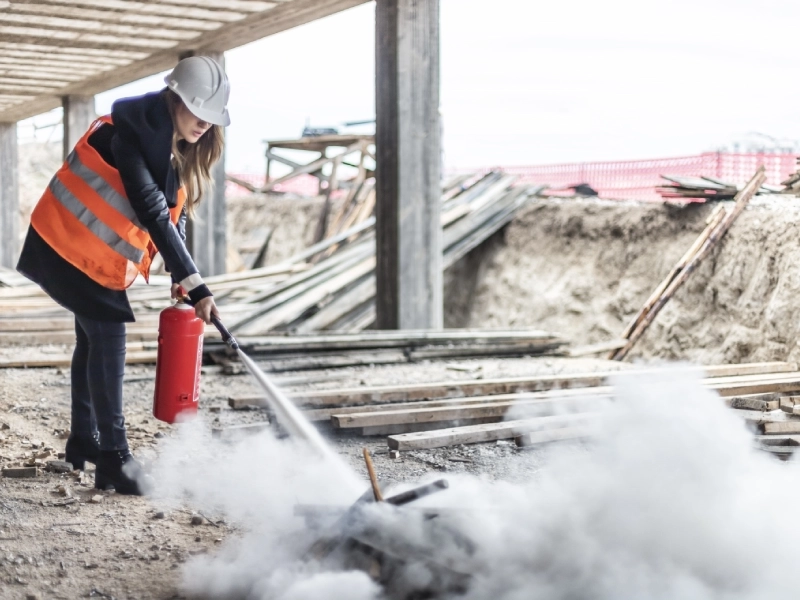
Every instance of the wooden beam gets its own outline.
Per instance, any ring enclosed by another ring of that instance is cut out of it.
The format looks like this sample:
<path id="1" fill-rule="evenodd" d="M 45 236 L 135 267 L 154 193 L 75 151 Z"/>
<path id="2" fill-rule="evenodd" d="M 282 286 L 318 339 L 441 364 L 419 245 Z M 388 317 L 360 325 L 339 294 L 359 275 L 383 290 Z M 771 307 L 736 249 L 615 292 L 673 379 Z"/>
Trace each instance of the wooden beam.
<path id="1" fill-rule="evenodd" d="M 173 15 L 170 19 L 160 15 L 144 14 L 133 12 L 123 13 L 111 10 L 100 10 L 88 8 L 53 4 L 54 3 L 40 4 L 31 2 L 23 4 L 13 3 L 10 7 L 12 12 L 20 14 L 27 14 L 31 20 L 38 19 L 37 15 L 64 17 L 68 19 L 90 19 L 95 21 L 106 22 L 113 25 L 122 24 L 129 24 L 159 27 L 166 25 L 172 28 L 179 28 L 187 30 L 212 31 L 223 25 L 223 21 L 201 20 L 188 18 L 184 15 Z"/>
<path id="2" fill-rule="evenodd" d="M 195 218 L 187 221 L 187 246 L 199 271 L 202 276 L 214 276 L 226 273 L 227 240 L 226 235 L 225 169 L 225 152 L 223 156 L 211 169 L 212 187 L 204 192 L 200 202 L 195 208 Z M 224 53 L 219 52 L 204 52 L 202 56 L 207 56 L 218 62 L 224 69 L 225 63 Z"/>
<path id="3" fill-rule="evenodd" d="M 369 412 L 331 415 L 331 424 L 338 429 L 345 429 L 405 424 L 424 424 L 451 421 L 463 421 L 472 419 L 503 418 L 510 410 L 519 416 L 539 416 L 552 411 L 553 399 L 533 399 L 502 402 L 473 403 L 440 407 L 392 410 L 377 412 Z M 592 397 L 590 402 L 596 402 L 599 397 Z M 581 399 L 577 397 L 576 401 L 579 405 Z"/>
<path id="4" fill-rule="evenodd" d="M 95 106 L 95 101 L 93 96 L 74 96 L 66 96 L 62 98 L 63 114 L 63 158 L 65 159 L 75 146 L 81 137 L 85 134 L 89 127 L 96 117 Z"/>
<path id="5" fill-rule="evenodd" d="M 468 407 L 473 405 L 517 401 L 537 401 L 541 406 L 554 405 L 568 406 L 585 402 L 595 402 L 600 399 L 612 397 L 613 388 L 609 386 L 600 387 L 556 390 L 540 392 L 505 394 L 436 400 L 425 400 L 416 402 L 351 406 L 317 409 L 307 409 L 302 412 L 309 421 L 329 421 L 333 415 L 345 415 L 375 413 L 394 411 L 451 407 Z M 233 408 L 240 408 L 246 406 L 263 406 L 266 400 L 258 396 L 229 398 L 229 405 Z"/>
<path id="6" fill-rule="evenodd" d="M 15 267 L 17 258 L 20 227 L 19 204 L 18 155 L 17 123 L 0 123 L 0 266 L 11 268 Z"/>
<path id="7" fill-rule="evenodd" d="M 381 329 L 436 329 L 442 327 L 443 319 L 441 202 L 440 197 L 439 66 L 439 0 L 380 0 L 376 5 L 376 257 L 376 296 L 377 326 Z"/>
<path id="8" fill-rule="evenodd" d="M 396 450 L 429 449 L 455 445 L 494 441 L 516 437 L 532 431 L 551 430 L 563 427 L 584 426 L 598 418 L 597 413 L 581 413 L 569 415 L 558 415 L 502 422 L 403 434 L 389 436 L 387 440 L 389 448 Z"/>
<path id="9" fill-rule="evenodd" d="M 565 427 L 561 428 L 526 433 L 519 436 L 515 437 L 515 442 L 518 447 L 528 447 L 558 441 L 581 439 L 591 437 L 597 434 L 596 428 L 588 427 Z"/>

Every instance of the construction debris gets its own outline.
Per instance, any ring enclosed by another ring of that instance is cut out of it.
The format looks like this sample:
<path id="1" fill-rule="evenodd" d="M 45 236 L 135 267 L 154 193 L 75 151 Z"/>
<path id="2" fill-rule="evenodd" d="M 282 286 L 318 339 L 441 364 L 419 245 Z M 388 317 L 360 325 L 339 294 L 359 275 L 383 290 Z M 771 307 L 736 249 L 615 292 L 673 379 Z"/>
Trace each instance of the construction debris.
<path id="1" fill-rule="evenodd" d="M 2 476 L 9 478 L 30 478 L 39 476 L 40 472 L 39 468 L 31 466 L 32 467 L 10 467 L 2 469 Z"/>
<path id="2" fill-rule="evenodd" d="M 610 353 L 609 358 L 616 360 L 623 360 L 636 342 L 644 333 L 663 307 L 688 278 L 704 258 L 708 256 L 717 243 L 733 224 L 766 179 L 765 169 L 762 165 L 753 177 L 736 196 L 734 207 L 728 212 L 717 211 L 712 215 L 706 228 L 689 250 L 669 274 L 666 279 L 659 284 L 645 304 L 623 332 L 622 338 L 628 340 L 627 344 L 621 348 Z"/>
<path id="3" fill-rule="evenodd" d="M 661 177 L 669 182 L 655 189 L 666 200 L 732 200 L 743 188 L 729 182 L 706 176 L 696 177 L 662 175 Z M 783 192 L 783 187 L 762 183 L 756 194 L 774 194 Z"/>

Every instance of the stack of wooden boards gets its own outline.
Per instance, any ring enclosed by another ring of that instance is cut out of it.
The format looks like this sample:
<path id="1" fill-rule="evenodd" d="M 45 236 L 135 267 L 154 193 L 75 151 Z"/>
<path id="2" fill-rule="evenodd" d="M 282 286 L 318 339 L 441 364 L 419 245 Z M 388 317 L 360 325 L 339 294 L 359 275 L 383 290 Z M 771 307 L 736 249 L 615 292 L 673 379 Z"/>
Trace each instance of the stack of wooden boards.
<path id="1" fill-rule="evenodd" d="M 563 439 L 574 439 L 592 435 L 597 423 L 596 412 L 600 403 L 612 395 L 609 379 L 621 372 L 599 372 L 567 375 L 554 375 L 500 379 L 474 379 L 394 386 L 362 387 L 289 394 L 310 421 L 322 424 L 327 423 L 335 430 L 350 430 L 366 435 L 386 435 L 389 448 L 395 450 L 422 449 L 515 438 L 517 445 L 526 446 Z M 754 411 L 761 420 L 775 419 L 764 412 L 751 409 L 771 406 L 776 394 L 800 393 L 800 373 L 792 363 L 773 362 L 703 367 L 703 385 L 725 398 L 740 411 L 747 407 L 742 416 L 754 421 Z M 233 408 L 266 404 L 261 396 L 231 397 L 228 404 Z M 800 419 L 781 414 L 779 418 L 788 423 L 800 434 Z M 774 433 L 771 426 L 762 430 L 768 434 Z"/>
<path id="2" fill-rule="evenodd" d="M 657 192 L 666 200 L 732 200 L 743 187 L 732 183 L 705 176 L 697 177 L 662 175 L 661 177 L 669 182 L 656 188 Z M 782 193 L 783 187 L 763 183 L 756 193 L 760 194 L 769 194 Z"/>
<path id="3" fill-rule="evenodd" d="M 273 331 L 289 331 L 300 333 L 329 330 L 344 332 L 362 331 L 372 325 L 375 319 L 375 217 L 370 217 L 357 225 L 330 237 L 288 260 L 288 264 L 311 265 L 302 273 L 297 273 L 273 288 L 240 303 L 245 314 L 228 322 L 229 329 L 236 335 L 260 335 Z M 536 186 L 515 186 L 515 178 L 495 171 L 481 176 L 455 177 L 443 186 L 441 221 L 443 228 L 443 264 L 448 268 L 510 221 L 527 202 L 543 188 Z"/>
<path id="4" fill-rule="evenodd" d="M 261 369 L 266 372 L 296 371 L 366 365 L 381 365 L 419 362 L 425 360 L 471 358 L 499 356 L 507 357 L 539 355 L 553 352 L 565 343 L 553 334 L 535 330 L 481 330 L 449 329 L 440 331 L 391 331 L 371 330 L 357 333 L 301 334 L 238 338 L 240 348 L 249 356 L 257 361 Z M 223 365 L 225 372 L 233 374 L 245 369 L 239 362 L 231 362 L 229 348 L 220 340 L 211 340 L 205 346 L 213 362 Z"/>
<path id="5" fill-rule="evenodd" d="M 757 398 L 750 398 L 747 403 L 732 404 L 739 414 L 754 425 L 760 434 L 756 438 L 760 448 L 785 459 L 790 457 L 800 449 L 800 395 L 789 395 L 771 394 Z"/>
<path id="6" fill-rule="evenodd" d="M 263 336 L 276 332 L 308 333 L 330 330 L 352 333 L 359 332 L 372 325 L 375 317 L 375 218 L 369 215 L 374 207 L 371 184 L 364 182 L 333 219 L 330 228 L 334 234 L 279 264 L 207 278 L 228 329 L 244 341 L 247 336 Z M 449 267 L 510 221 L 542 187 L 515 184 L 516 178 L 496 171 L 481 175 L 462 175 L 452 178 L 443 185 L 441 222 L 443 226 L 445 268 Z M 12 271 L 2 270 L 0 276 L 0 325 L 0 346 L 60 344 L 74 344 L 74 325 L 69 313 L 57 305 L 37 287 Z M 128 362 L 154 362 L 158 312 L 169 305 L 169 277 L 151 277 L 151 285 L 135 284 L 127 291 L 137 320 L 128 329 L 129 349 Z M 44 354 L 34 352 L 0 360 L 0 366 L 61 366 L 70 362 L 67 354 Z M 206 334 L 208 340 L 219 338 L 216 329 L 208 326 Z M 212 352 L 219 347 L 209 343 Z"/>

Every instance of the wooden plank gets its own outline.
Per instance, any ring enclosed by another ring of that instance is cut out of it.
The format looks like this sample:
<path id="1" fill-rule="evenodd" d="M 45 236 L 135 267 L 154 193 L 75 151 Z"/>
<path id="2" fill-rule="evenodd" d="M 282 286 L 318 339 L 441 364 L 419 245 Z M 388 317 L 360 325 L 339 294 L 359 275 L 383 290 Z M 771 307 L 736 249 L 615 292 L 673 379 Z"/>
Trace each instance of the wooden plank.
<path id="1" fill-rule="evenodd" d="M 764 434 L 800 434 L 800 420 L 792 420 L 794 421 L 776 422 L 766 422 L 758 425 L 759 430 Z"/>
<path id="2" fill-rule="evenodd" d="M 611 341 L 574 347 L 567 350 L 567 355 L 570 357 L 580 357 L 603 353 L 623 347 L 627 341 L 624 340 L 613 340 Z"/>
<path id="3" fill-rule="evenodd" d="M 758 410 L 738 409 L 731 409 L 732 414 L 736 415 L 744 420 L 757 425 L 769 422 L 784 422 L 792 420 L 792 417 L 780 411 L 771 411 L 767 412 Z"/>
<path id="4" fill-rule="evenodd" d="M 639 311 L 629 323 L 623 332 L 621 337 L 626 340 L 622 347 L 614 348 L 608 358 L 613 359 L 617 351 L 626 345 L 628 339 L 635 329 L 652 308 L 675 278 L 689 263 L 724 217 L 725 211 L 722 206 L 718 206 L 706 222 L 708 225 L 666 277 L 656 288 Z"/>
<path id="5" fill-rule="evenodd" d="M 569 440 L 584 439 L 597 435 L 597 429 L 590 427 L 564 427 L 562 428 L 545 430 L 526 433 L 514 438 L 515 444 L 519 447 L 529 447 L 552 442 Z"/>
<path id="6" fill-rule="evenodd" d="M 218 438 L 222 440 L 234 440 L 247 435 L 257 434 L 269 429 L 270 425 L 270 421 L 263 421 L 259 422 L 212 428 L 212 437 Z"/>
<path id="7" fill-rule="evenodd" d="M 449 428 L 501 422 L 504 418 L 500 417 L 483 417 L 485 418 L 467 419 L 463 419 L 456 421 L 447 421 L 424 423 L 409 423 L 371 426 L 353 430 L 363 436 L 385 436 Z"/>
<path id="8" fill-rule="evenodd" d="M 284 304 L 265 314 L 261 317 L 246 325 L 236 327 L 236 331 L 240 331 L 245 334 L 269 331 L 279 326 L 288 324 L 329 295 L 342 287 L 354 282 L 372 272 L 375 267 L 375 257 L 370 257 L 330 279 L 315 286 L 309 286 L 308 290 Z"/>
<path id="9" fill-rule="evenodd" d="M 716 388 L 712 385 L 707 386 L 716 391 L 720 396 L 724 397 L 768 393 L 788 393 L 800 391 L 800 377 L 793 376 L 780 379 L 758 381 L 752 382 L 720 384 Z"/>
<path id="10" fill-rule="evenodd" d="M 727 399 L 727 403 L 731 408 L 738 409 L 746 409 L 764 411 L 770 411 L 779 409 L 780 405 L 780 398 L 779 394 L 769 393 L 749 396 L 735 396 Z"/>
<path id="11" fill-rule="evenodd" d="M 443 316 L 442 249 L 440 190 L 439 49 L 439 0 L 420 3 L 413 0 L 386 0 L 376 4 L 376 241 L 376 303 L 378 327 L 382 329 L 441 328 Z"/>
<path id="12" fill-rule="evenodd" d="M 512 438 L 533 431 L 571 426 L 582 425 L 597 419 L 598 415 L 594 413 L 582 413 L 569 415 L 558 415 L 486 424 L 388 436 L 387 440 L 389 448 L 396 450 L 427 449 L 463 444 L 486 442 Z"/>
<path id="13" fill-rule="evenodd" d="M 353 247 L 337 256 L 321 262 L 305 272 L 291 277 L 281 284 L 277 285 L 265 292 L 248 299 L 248 303 L 258 303 L 253 308 L 230 323 L 228 327 L 231 332 L 239 334 L 240 330 L 246 327 L 257 330 L 255 334 L 249 335 L 257 335 L 262 328 L 259 324 L 259 320 L 268 316 L 269 312 L 307 292 L 341 274 L 349 271 L 369 258 L 369 253 L 367 248 Z"/>
<path id="14" fill-rule="evenodd" d="M 16 265 L 18 251 L 20 222 L 19 209 L 18 153 L 17 146 L 17 123 L 0 123 L 0 266 L 12 268 Z"/>
<path id="15" fill-rule="evenodd" d="M 720 377 L 746 375 L 791 372 L 798 370 L 796 363 L 786 362 L 763 362 L 761 363 L 751 363 L 741 364 L 705 366 L 703 369 L 708 377 Z"/>
<path id="16" fill-rule="evenodd" d="M 305 354 L 285 356 L 270 356 L 259 362 L 259 366 L 266 372 L 299 371 L 304 370 L 340 368 L 356 366 L 383 365 L 407 363 L 408 360 L 402 349 L 387 349 L 382 351 L 369 350 L 355 351 L 347 353 L 319 354 Z"/>
<path id="17" fill-rule="evenodd" d="M 258 354 L 297 352 L 413 347 L 426 347 L 438 345 L 484 345 L 488 348 L 498 344 L 516 343 L 524 346 L 535 343 L 548 344 L 559 339 L 555 334 L 537 329 L 521 329 L 515 330 L 447 329 L 445 330 L 409 330 L 400 331 L 384 330 L 374 330 L 350 334 L 344 334 L 339 332 L 300 334 L 277 334 L 261 336 L 236 336 L 240 346 L 249 353 Z"/>
<path id="18" fill-rule="evenodd" d="M 501 418 L 511 411 L 531 417 L 535 412 L 541 415 L 552 410 L 553 401 L 546 399 L 535 399 L 533 400 L 517 400 L 506 402 L 475 403 L 445 407 L 406 409 L 344 414 L 339 413 L 331 415 L 331 421 L 334 427 L 340 429 L 368 427 L 403 424 L 421 424 L 433 422 L 455 421 L 493 417 Z M 597 397 L 573 403 L 573 407 L 582 405 L 587 407 L 597 403 Z"/>
<path id="19" fill-rule="evenodd" d="M 800 447 L 800 435 L 787 435 L 783 436 L 773 435 L 756 435 L 755 440 L 762 445 L 766 445 L 777 446 L 775 445 Z"/>

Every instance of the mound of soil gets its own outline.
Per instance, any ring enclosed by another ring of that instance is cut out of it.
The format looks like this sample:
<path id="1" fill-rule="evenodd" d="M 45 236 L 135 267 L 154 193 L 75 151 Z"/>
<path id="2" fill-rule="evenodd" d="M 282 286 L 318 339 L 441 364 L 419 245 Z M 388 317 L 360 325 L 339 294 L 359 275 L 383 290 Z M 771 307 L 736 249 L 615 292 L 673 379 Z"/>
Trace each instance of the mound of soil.
<path id="1" fill-rule="evenodd" d="M 615 338 L 704 227 L 713 205 L 668 206 L 659 204 L 581 200 L 544 200 L 533 203 L 501 233 L 468 258 L 470 277 L 457 310 L 449 312 L 448 326 L 493 327 L 537 327 L 558 332 L 579 344 L 599 342 Z M 800 204 L 792 198 L 755 199 L 714 251 L 662 311 L 630 356 L 643 358 L 684 359 L 701 363 L 800 360 L 795 309 L 800 288 L 800 243 L 796 234 L 800 215 Z"/>

